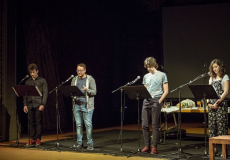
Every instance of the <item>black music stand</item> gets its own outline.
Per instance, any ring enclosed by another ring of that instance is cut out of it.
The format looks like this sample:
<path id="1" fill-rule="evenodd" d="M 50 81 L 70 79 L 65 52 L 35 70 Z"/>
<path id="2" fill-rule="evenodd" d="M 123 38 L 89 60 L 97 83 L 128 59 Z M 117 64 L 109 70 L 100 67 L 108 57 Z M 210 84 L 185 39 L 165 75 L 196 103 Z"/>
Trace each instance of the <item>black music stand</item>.
<path id="1" fill-rule="evenodd" d="M 18 86 L 13 86 L 12 88 L 17 96 L 20 97 L 26 97 L 26 105 L 27 107 L 28 97 L 31 96 L 42 96 L 41 92 L 40 91 L 37 86 L 29 85 L 16 85 Z M 30 140 L 30 129 L 29 114 L 28 116 L 28 144 L 29 144 Z M 34 145 L 26 145 L 24 146 L 29 147 L 34 147 Z"/>
<path id="2" fill-rule="evenodd" d="M 75 136 L 74 131 L 75 133 L 74 120 L 75 120 L 74 117 L 74 107 L 75 105 L 74 96 L 85 96 L 80 89 L 76 86 L 62 86 L 58 87 L 60 91 L 64 94 L 64 96 L 73 98 L 72 99 L 72 110 L 73 116 L 72 114 L 73 118 L 73 134 L 74 142 L 75 144 Z M 75 145 L 74 143 L 73 145 L 73 149 L 75 149 L 76 151 Z"/>
<path id="3" fill-rule="evenodd" d="M 208 154 L 207 149 L 207 144 L 206 146 L 207 140 L 207 135 L 206 130 L 207 126 L 206 109 L 207 103 L 206 99 L 219 99 L 218 95 L 217 94 L 212 85 L 188 85 L 193 94 L 196 99 L 203 99 L 204 103 L 204 123 L 203 121 L 204 127 L 204 131 L 205 145 L 204 149 L 205 147 L 204 154 L 206 155 Z"/>
<path id="4" fill-rule="evenodd" d="M 138 147 L 137 152 L 135 152 L 127 156 L 128 157 L 132 156 L 132 155 L 137 153 L 141 151 L 140 146 L 140 123 L 139 112 L 140 114 L 139 109 L 139 100 L 141 99 L 145 99 L 152 98 L 151 96 L 144 85 L 138 85 L 134 86 L 127 86 L 123 87 L 124 92 L 127 94 L 130 99 L 136 99 L 138 103 Z"/>

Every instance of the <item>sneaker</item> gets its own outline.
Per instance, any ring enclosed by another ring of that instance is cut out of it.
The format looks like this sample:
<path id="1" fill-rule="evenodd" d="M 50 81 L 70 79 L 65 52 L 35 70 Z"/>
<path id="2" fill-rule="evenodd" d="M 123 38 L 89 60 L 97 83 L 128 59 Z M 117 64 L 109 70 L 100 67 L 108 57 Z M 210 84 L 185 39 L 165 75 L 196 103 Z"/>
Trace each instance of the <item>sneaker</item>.
<path id="1" fill-rule="evenodd" d="M 25 145 L 34 145 L 36 142 L 36 140 L 30 139 L 30 141 Z"/>
<path id="2" fill-rule="evenodd" d="M 150 152 L 151 150 L 152 149 L 148 146 L 146 146 L 140 151 L 144 153 L 145 152 Z"/>
<path id="3" fill-rule="evenodd" d="M 41 141 L 42 140 L 38 139 L 36 141 L 36 146 L 40 146 L 41 145 Z"/>
<path id="4" fill-rule="evenodd" d="M 88 144 L 87 150 L 94 150 L 93 144 Z"/>
<path id="5" fill-rule="evenodd" d="M 83 144 L 77 144 L 76 149 L 82 149 L 83 148 Z"/>

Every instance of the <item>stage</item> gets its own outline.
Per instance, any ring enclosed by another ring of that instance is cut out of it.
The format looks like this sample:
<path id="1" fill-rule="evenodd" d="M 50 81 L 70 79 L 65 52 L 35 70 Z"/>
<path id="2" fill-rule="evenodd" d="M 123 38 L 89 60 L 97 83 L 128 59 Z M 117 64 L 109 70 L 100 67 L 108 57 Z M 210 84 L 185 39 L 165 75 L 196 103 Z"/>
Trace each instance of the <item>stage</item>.
<path id="1" fill-rule="evenodd" d="M 144 158 L 165 159 L 175 159 L 179 154 L 171 155 L 166 155 L 173 153 L 178 153 L 179 145 L 180 143 L 177 139 L 177 135 L 170 134 L 166 138 L 166 142 L 159 142 L 158 147 L 158 155 L 152 155 L 148 153 L 141 153 L 137 152 L 139 147 L 138 134 L 137 125 L 135 124 L 133 125 L 125 125 L 122 134 L 122 148 L 123 152 L 121 152 L 120 133 L 119 126 L 115 127 L 100 129 L 95 130 L 93 134 L 94 142 L 94 150 L 92 151 L 87 150 L 86 140 L 85 133 L 83 138 L 84 148 L 77 151 L 73 146 L 75 143 L 72 132 L 60 134 L 58 140 L 55 132 L 46 132 L 42 138 L 42 146 L 34 147 L 25 147 L 24 145 L 28 140 L 26 135 L 22 138 L 19 139 L 20 144 L 19 147 L 15 146 L 15 141 L 9 142 L 4 142 L 0 143 L 1 147 L 1 152 L 0 150 L 1 157 L 0 159 L 26 159 L 30 157 L 30 152 L 37 152 L 35 158 L 37 157 L 40 160 L 39 155 L 47 154 L 49 155 L 54 154 L 52 157 L 55 159 L 64 159 L 58 156 L 61 155 L 68 154 L 74 157 L 80 154 L 83 157 L 80 159 L 88 159 L 89 154 L 93 157 L 90 159 L 99 159 L 95 157 L 101 155 L 104 159 L 119 158 L 127 158 L 125 157 L 140 159 Z M 182 135 L 181 145 L 181 149 L 183 153 L 188 153 L 186 155 L 188 159 L 208 159 L 208 156 L 204 156 L 204 140 L 203 129 L 202 124 L 194 123 L 189 124 L 182 124 L 182 129 L 186 130 L 186 134 Z M 140 148 L 142 149 L 144 146 L 142 131 L 140 131 Z M 218 145 L 219 155 L 216 156 L 216 159 L 220 159 L 221 149 L 221 145 Z M 20 148 L 20 154 L 16 154 L 17 148 Z M 23 152 L 28 153 L 21 157 Z M 4 150 L 8 150 L 14 154 L 9 154 L 9 152 Z M 59 147 L 55 144 L 58 143 Z M 45 156 L 48 159 L 52 159 Z M 58 155 L 55 153 L 59 153 Z M 76 134 L 75 137 L 76 140 Z"/>

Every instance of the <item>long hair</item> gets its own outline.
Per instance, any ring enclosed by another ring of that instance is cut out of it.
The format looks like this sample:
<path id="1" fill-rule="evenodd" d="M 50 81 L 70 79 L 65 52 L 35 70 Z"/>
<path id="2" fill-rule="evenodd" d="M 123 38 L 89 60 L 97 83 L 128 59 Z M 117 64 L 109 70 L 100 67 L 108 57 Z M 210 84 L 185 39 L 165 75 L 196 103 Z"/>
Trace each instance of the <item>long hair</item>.
<path id="1" fill-rule="evenodd" d="M 213 64 L 215 64 L 215 63 L 219 66 L 219 70 L 220 76 L 222 79 L 226 73 L 226 70 L 222 60 L 218 59 L 214 59 L 210 64 L 209 69 L 210 75 L 212 78 L 216 78 L 217 74 L 213 71 Z"/>
<path id="2" fill-rule="evenodd" d="M 157 69 L 158 69 L 158 65 L 155 58 L 151 57 L 147 57 L 149 58 L 146 58 L 144 62 L 144 66 L 145 68 L 149 67 L 153 67 Z"/>

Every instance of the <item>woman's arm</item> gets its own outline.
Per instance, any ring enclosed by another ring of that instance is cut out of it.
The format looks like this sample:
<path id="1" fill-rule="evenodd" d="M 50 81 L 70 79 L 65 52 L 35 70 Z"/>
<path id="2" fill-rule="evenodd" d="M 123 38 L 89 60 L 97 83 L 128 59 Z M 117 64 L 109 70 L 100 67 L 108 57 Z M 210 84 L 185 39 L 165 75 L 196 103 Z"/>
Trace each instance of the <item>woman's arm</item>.
<path id="1" fill-rule="evenodd" d="M 223 101 L 226 97 L 228 95 L 229 89 L 229 80 L 226 80 L 224 83 L 224 93 L 222 94 L 220 99 L 218 99 L 214 105 L 217 104 L 217 105 Z"/>

